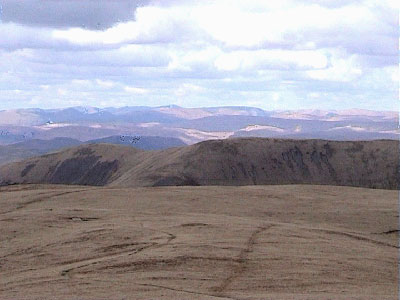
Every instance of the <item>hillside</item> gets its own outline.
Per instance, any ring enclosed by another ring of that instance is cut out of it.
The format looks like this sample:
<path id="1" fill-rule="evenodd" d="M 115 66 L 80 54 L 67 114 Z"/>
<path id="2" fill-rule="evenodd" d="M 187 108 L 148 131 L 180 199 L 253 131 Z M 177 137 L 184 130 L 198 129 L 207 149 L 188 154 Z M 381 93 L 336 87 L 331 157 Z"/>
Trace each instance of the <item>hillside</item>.
<path id="1" fill-rule="evenodd" d="M 33 139 L 29 139 L 22 142 L 6 145 L 0 145 L 0 165 L 22 160 L 28 158 L 45 154 L 65 148 L 76 146 L 83 144 L 98 144 L 102 143 L 132 146 L 139 149 L 148 150 L 159 150 L 186 145 L 180 139 L 168 137 L 148 136 L 142 136 L 138 137 L 130 136 L 111 136 L 105 138 L 97 139 L 84 142 L 75 139 L 67 138 L 56 138 L 48 140 Z"/>
<path id="2" fill-rule="evenodd" d="M 46 140 L 33 139 L 13 144 L 5 145 L 0 145 L 0 165 L 20 160 L 31 157 L 45 154 L 51 151 L 59 150 L 63 148 L 76 146 L 82 143 L 78 140 L 67 138 L 54 138 L 56 139 Z"/>
<path id="3" fill-rule="evenodd" d="M 385 140 L 358 142 L 344 142 L 317 140 L 293 140 L 250 138 L 207 141 L 189 146 L 157 151 L 146 151 L 122 146 L 99 144 L 83 145 L 57 153 L 47 155 L 0 167 L 0 183 L 4 185 L 18 183 L 47 183 L 129 187 L 141 186 L 190 185 L 253 185 L 276 184 L 323 184 L 392 189 L 397 189 L 399 168 L 398 159 L 398 142 Z"/>

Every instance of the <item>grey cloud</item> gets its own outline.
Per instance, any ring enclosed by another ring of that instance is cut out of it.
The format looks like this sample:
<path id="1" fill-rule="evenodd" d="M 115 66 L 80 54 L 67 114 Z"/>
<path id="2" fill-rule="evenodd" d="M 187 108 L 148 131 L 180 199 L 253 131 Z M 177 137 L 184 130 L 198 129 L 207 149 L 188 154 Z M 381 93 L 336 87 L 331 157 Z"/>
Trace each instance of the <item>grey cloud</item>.
<path id="1" fill-rule="evenodd" d="M 345 0 L 304 0 L 306 1 L 301 1 L 307 4 L 311 4 L 310 3 L 331 8 L 336 8 L 351 5 L 358 5 L 363 3 L 363 0 L 351 0 L 353 1 Z"/>
<path id="2" fill-rule="evenodd" d="M 397 56 L 398 50 L 398 37 L 385 35 L 378 33 L 374 33 L 351 31 L 350 30 L 344 33 L 344 31 L 340 29 L 331 29 L 322 33 L 317 31 L 311 33 L 305 38 L 315 42 L 317 48 L 325 48 L 329 47 L 336 48 L 340 47 L 346 50 L 349 54 L 353 54 L 374 56 L 383 56 L 390 57 L 391 63 L 396 63 L 393 59 L 393 57 Z"/>
<path id="3" fill-rule="evenodd" d="M 112 45 L 94 44 L 88 44 L 82 45 L 70 43 L 69 41 L 54 38 L 51 29 L 47 28 L 38 28 L 30 26 L 22 25 L 15 23 L 0 23 L 0 49 L 8 51 L 12 51 L 20 49 L 51 49 L 55 51 L 85 50 L 112 49 L 121 47 L 121 44 Z"/>
<path id="4" fill-rule="evenodd" d="M 134 19 L 134 12 L 136 7 L 147 4 L 149 0 L 52 0 L 26 0 L 22 1 L 10 0 L 1 0 L 2 13 L 0 17 L 2 22 L 11 22 L 31 26 L 63 28 L 72 27 L 84 27 L 90 29 L 104 29 L 111 26 L 116 23 Z"/>
<path id="5" fill-rule="evenodd" d="M 56 52 L 49 50 L 36 50 L 29 55 L 25 60 L 35 63 L 54 65 L 55 64 L 62 64 L 70 66 L 76 66 L 81 67 L 85 66 L 102 67 L 166 67 L 170 61 L 170 58 L 167 53 L 163 52 L 162 49 L 157 49 L 146 47 L 141 47 L 131 50 L 123 49 L 119 49 L 95 51 L 77 51 L 73 52 L 61 51 Z"/>

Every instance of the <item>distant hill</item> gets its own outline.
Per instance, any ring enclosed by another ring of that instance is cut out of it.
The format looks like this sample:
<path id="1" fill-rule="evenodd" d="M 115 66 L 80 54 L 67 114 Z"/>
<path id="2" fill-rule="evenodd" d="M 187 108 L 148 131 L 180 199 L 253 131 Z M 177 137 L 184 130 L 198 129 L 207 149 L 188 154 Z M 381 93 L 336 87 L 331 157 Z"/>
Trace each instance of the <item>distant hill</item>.
<path id="1" fill-rule="evenodd" d="M 121 135 L 119 136 L 115 136 L 87 141 L 86 144 L 93 144 L 106 143 L 111 144 L 132 146 L 139 149 L 148 150 L 160 150 L 174 147 L 185 146 L 186 144 L 181 140 L 177 138 L 166 137 L 150 136 L 125 136 Z"/>
<path id="2" fill-rule="evenodd" d="M 0 165 L 3 165 L 7 163 L 18 161 L 28 158 L 45 154 L 54 151 L 69 147 L 85 144 L 98 144 L 102 143 L 111 144 L 117 144 L 130 146 L 141 149 L 148 150 L 158 150 L 187 145 L 177 138 L 150 136 L 141 136 L 137 137 L 133 136 L 112 136 L 106 138 L 91 140 L 86 142 L 82 142 L 76 139 L 66 138 L 56 138 L 48 140 L 30 139 L 23 142 L 0 146 Z"/>
<path id="3" fill-rule="evenodd" d="M 355 142 L 346 142 L 315 140 L 293 140 L 250 138 L 207 141 L 189 146 L 156 151 L 144 151 L 136 148 L 116 145 L 96 144 L 84 145 L 0 167 L 0 183 L 4 185 L 18 183 L 50 183 L 129 187 L 136 186 L 194 185 L 250 185 L 273 184 L 321 184 L 353 186 L 374 188 L 397 189 L 399 169 L 398 152 L 398 142 L 386 140 Z"/>
<path id="4" fill-rule="evenodd" d="M 56 138 L 51 140 L 43 140 L 33 139 L 22 142 L 17 143 L 4 146 L 0 146 L 0 165 L 16 161 L 35 156 L 38 156 L 53 151 L 68 147 L 76 146 L 82 143 L 78 140 L 67 138 Z"/>

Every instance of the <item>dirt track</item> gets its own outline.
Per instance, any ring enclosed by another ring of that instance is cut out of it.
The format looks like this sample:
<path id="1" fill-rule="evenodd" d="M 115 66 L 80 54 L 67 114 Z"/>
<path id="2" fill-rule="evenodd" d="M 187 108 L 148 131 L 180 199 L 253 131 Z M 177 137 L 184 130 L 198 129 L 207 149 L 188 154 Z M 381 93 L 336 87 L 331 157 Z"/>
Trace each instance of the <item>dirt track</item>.
<path id="1" fill-rule="evenodd" d="M 31 186 L 6 186 L 0 189 L 0 299 L 227 299 L 299 299 L 303 300 L 340 299 L 398 299 L 398 191 L 393 191 L 342 187 L 318 186 L 182 187 L 120 189 L 68 186 Z"/>

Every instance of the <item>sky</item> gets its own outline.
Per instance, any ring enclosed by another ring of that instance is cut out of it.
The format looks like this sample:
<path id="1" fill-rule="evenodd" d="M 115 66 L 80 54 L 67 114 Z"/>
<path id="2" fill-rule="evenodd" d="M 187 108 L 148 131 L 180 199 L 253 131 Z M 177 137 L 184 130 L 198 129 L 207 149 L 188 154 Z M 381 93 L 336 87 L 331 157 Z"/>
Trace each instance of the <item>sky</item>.
<path id="1" fill-rule="evenodd" d="M 358 108 L 376 110 L 399 110 L 399 7 L 396 0 L 282 0 L 278 1 L 254 0 L 84 0 L 0 0 L 0 109 L 36 107 L 47 108 L 78 106 L 93 106 L 100 107 L 145 105 L 156 106 L 173 104 L 185 107 L 227 106 L 232 105 L 257 107 L 268 110 L 327 109 L 341 109 Z"/>

